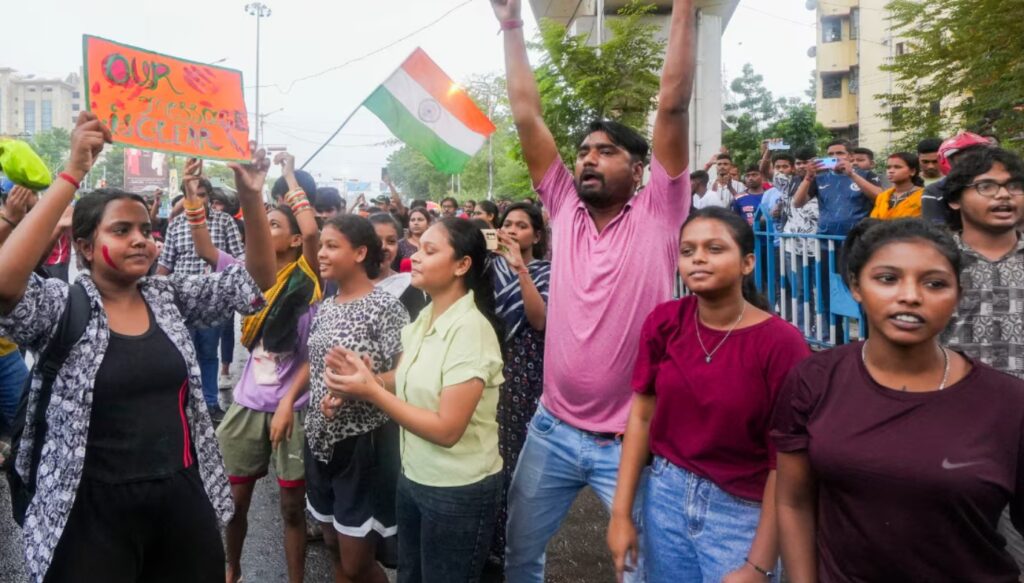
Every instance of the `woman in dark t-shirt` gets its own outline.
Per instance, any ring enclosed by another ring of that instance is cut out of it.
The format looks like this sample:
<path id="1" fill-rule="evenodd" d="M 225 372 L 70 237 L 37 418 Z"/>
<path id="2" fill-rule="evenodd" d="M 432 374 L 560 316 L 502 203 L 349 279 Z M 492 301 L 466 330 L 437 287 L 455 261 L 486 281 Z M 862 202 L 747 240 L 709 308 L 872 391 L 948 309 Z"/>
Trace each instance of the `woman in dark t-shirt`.
<path id="1" fill-rule="evenodd" d="M 917 218 L 883 222 L 867 221 L 851 231 L 844 250 L 849 287 L 865 311 L 871 339 L 815 355 L 798 366 L 786 381 L 774 416 L 772 434 L 778 454 L 777 489 L 779 532 L 785 569 L 791 583 L 865 581 L 995 582 L 1017 583 L 1019 572 L 996 528 L 1000 513 L 1008 504 L 1016 527 L 1024 524 L 1024 383 L 941 345 L 939 336 L 956 310 L 959 298 L 960 253 L 948 233 Z"/>
<path id="2" fill-rule="evenodd" d="M 709 208 L 696 211 L 681 229 L 678 268 L 693 295 L 657 306 L 644 323 L 632 384 L 635 393 L 626 432 L 608 538 L 619 575 L 635 556 L 637 535 L 632 516 L 634 496 L 649 454 L 656 456 L 644 490 L 643 527 L 646 577 L 651 581 L 696 581 L 773 580 L 778 554 L 774 505 L 774 455 L 768 436 L 770 417 L 781 383 L 792 367 L 810 353 L 798 329 L 769 313 L 753 287 L 754 235 L 745 219 L 727 209 Z"/>

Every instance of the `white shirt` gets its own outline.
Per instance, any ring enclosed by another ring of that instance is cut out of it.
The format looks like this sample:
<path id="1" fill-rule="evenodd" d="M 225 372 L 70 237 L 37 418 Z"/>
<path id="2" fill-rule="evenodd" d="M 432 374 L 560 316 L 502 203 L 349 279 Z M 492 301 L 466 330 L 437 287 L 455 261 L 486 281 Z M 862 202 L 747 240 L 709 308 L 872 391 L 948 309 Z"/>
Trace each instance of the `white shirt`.
<path id="1" fill-rule="evenodd" d="M 727 188 L 716 192 L 710 189 L 702 195 L 695 193 L 693 195 L 693 205 L 694 209 L 701 209 L 709 207 L 713 207 L 732 208 L 733 197 Z"/>
<path id="2" fill-rule="evenodd" d="M 747 189 L 743 183 L 732 179 L 731 183 L 732 191 L 734 191 L 736 195 L 741 195 L 746 193 Z M 722 190 L 731 195 L 728 188 L 716 181 L 714 181 L 709 185 L 709 189 L 713 192 L 717 192 Z"/>

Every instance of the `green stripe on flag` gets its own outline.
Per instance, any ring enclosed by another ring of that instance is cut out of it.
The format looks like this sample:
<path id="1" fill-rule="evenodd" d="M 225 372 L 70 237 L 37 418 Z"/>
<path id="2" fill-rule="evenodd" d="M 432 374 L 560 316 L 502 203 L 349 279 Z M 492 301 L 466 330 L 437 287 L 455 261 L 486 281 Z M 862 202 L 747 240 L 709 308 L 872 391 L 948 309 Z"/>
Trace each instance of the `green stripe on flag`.
<path id="1" fill-rule="evenodd" d="M 440 171 L 451 174 L 460 174 L 471 157 L 448 144 L 397 101 L 385 87 L 380 86 L 374 92 L 363 104 L 383 121 L 397 138 L 421 153 Z"/>

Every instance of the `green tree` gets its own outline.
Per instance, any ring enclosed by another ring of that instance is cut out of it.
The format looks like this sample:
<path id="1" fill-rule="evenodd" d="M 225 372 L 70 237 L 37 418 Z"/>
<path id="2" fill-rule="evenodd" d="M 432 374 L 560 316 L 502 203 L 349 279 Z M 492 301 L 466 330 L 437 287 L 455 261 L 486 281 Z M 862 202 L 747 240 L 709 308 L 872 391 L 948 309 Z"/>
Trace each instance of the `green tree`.
<path id="1" fill-rule="evenodd" d="M 655 107 L 666 43 L 658 37 L 658 27 L 644 17 L 656 10 L 653 5 L 633 0 L 618 11 L 619 17 L 608 20 L 607 25 L 611 32 L 610 38 L 598 47 L 589 44 L 589 35 L 569 36 L 564 26 L 552 20 L 542 20 L 539 39 L 531 43 L 531 48 L 543 51 L 544 56 L 535 70 L 544 111 L 545 120 L 553 135 L 563 158 L 567 161 L 574 160 L 580 136 L 590 121 L 600 118 L 615 120 L 647 134 L 649 116 Z"/>
<path id="2" fill-rule="evenodd" d="M 947 135 L 964 128 L 976 131 L 993 131 L 1002 138 L 1003 145 L 1019 152 L 1024 151 L 1024 99 L 1020 90 L 1024 85 L 1024 6 L 1024 0 L 945 0 L 941 2 L 922 0 L 894 0 L 888 5 L 893 33 L 906 39 L 907 50 L 881 69 L 893 73 L 896 79 L 894 91 L 876 96 L 887 106 L 890 126 L 900 137 L 900 147 L 911 147 L 921 138 L 937 135 Z"/>
<path id="3" fill-rule="evenodd" d="M 751 64 L 747 63 L 742 68 L 741 76 L 733 80 L 730 86 L 731 92 L 739 99 L 735 102 L 726 104 L 725 111 L 729 114 L 737 113 L 741 116 L 747 116 L 752 123 L 759 129 L 763 129 L 767 124 L 777 119 L 781 110 L 786 104 L 784 99 L 776 100 L 771 93 L 764 85 L 764 79 L 762 75 L 755 73 Z"/>
<path id="4" fill-rule="evenodd" d="M 90 173 L 90 182 L 93 187 L 101 180 L 105 179 L 107 187 L 116 188 L 123 188 L 124 184 L 124 152 L 125 148 L 124 144 L 117 143 L 104 149 L 103 158 L 95 165 Z"/>
<path id="5" fill-rule="evenodd" d="M 791 102 L 784 106 L 780 118 L 772 123 L 765 132 L 765 139 L 782 138 L 790 146 L 792 151 L 807 147 L 811 147 L 820 152 L 824 150 L 832 135 L 827 128 L 816 120 L 816 109 L 813 103 L 807 103 L 799 102 Z"/>
<path id="6" fill-rule="evenodd" d="M 34 134 L 30 143 L 33 148 L 42 159 L 52 174 L 59 173 L 70 151 L 70 132 L 63 128 L 55 127 L 47 131 Z"/>
<path id="7" fill-rule="evenodd" d="M 816 112 L 813 102 L 808 103 L 797 98 L 775 98 L 763 83 L 763 77 L 755 72 L 752 66 L 748 64 L 743 67 L 741 75 L 731 83 L 730 88 L 737 97 L 736 101 L 726 106 L 726 120 L 730 126 L 723 134 L 723 145 L 729 150 L 734 162 L 741 170 L 757 163 L 761 157 L 761 143 L 767 139 L 783 139 L 790 147 L 790 152 L 805 147 L 813 147 L 820 151 L 831 136 L 826 127 L 816 121 Z"/>

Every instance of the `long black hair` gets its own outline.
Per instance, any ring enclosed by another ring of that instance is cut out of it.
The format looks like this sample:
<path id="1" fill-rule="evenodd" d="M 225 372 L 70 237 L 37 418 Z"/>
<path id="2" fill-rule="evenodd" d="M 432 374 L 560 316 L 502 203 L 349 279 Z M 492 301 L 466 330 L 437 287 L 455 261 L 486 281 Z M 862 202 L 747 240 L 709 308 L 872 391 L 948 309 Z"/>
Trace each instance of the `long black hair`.
<path id="1" fill-rule="evenodd" d="M 688 225 L 698 220 L 714 220 L 726 227 L 735 242 L 739 246 L 741 257 L 755 253 L 755 235 L 752 228 L 743 217 L 729 209 L 718 207 L 708 207 L 691 212 L 680 231 L 680 238 Z M 742 293 L 745 300 L 756 307 L 767 312 L 772 312 L 767 301 L 757 288 L 753 273 L 743 277 L 742 286 Z"/>
<path id="2" fill-rule="evenodd" d="M 365 247 L 367 251 L 362 265 L 367 275 L 371 280 L 379 277 L 383 254 L 382 244 L 370 220 L 358 215 L 347 214 L 334 216 L 325 223 L 324 228 L 331 227 L 340 232 L 349 242 L 352 248 Z"/>
<path id="3" fill-rule="evenodd" d="M 118 200 L 128 200 L 140 203 L 149 215 L 149 209 L 141 195 L 114 188 L 104 188 L 92 191 L 80 199 L 75 205 L 72 220 L 72 235 L 75 242 L 82 240 L 91 242 L 100 224 L 107 206 L 111 203 Z M 91 267 L 90 263 L 82 257 L 81 261 L 87 267 Z"/>
<path id="4" fill-rule="evenodd" d="M 451 217 L 438 221 L 448 232 L 448 240 L 454 251 L 454 259 L 458 261 L 465 257 L 471 258 L 471 266 L 465 277 L 466 288 L 474 293 L 474 299 L 477 308 L 491 324 L 501 344 L 503 343 L 504 327 L 502 320 L 497 316 L 494 291 L 490 273 L 487 269 L 487 246 L 483 233 L 468 220 Z"/>
<path id="5" fill-rule="evenodd" d="M 962 263 L 962 255 L 955 241 L 947 230 L 928 221 L 916 218 L 890 220 L 865 219 L 851 229 L 844 243 L 840 268 L 847 286 L 852 288 L 857 280 L 861 271 L 875 253 L 884 246 L 894 243 L 914 241 L 924 241 L 933 245 L 949 262 L 956 277 L 958 288 L 960 284 L 960 275 Z"/>
<path id="6" fill-rule="evenodd" d="M 526 202 L 519 202 L 509 206 L 506 210 L 499 223 L 497 228 L 501 228 L 511 212 L 516 211 L 524 212 L 528 216 L 531 226 L 539 238 L 532 248 L 533 255 L 535 259 L 542 259 L 546 256 L 548 247 L 548 238 L 547 231 L 544 224 L 543 214 L 536 205 Z"/>

